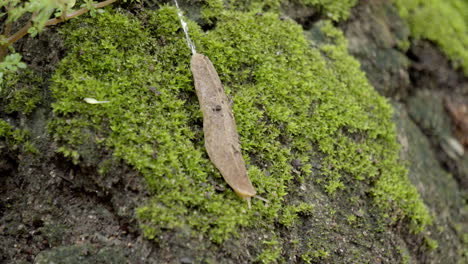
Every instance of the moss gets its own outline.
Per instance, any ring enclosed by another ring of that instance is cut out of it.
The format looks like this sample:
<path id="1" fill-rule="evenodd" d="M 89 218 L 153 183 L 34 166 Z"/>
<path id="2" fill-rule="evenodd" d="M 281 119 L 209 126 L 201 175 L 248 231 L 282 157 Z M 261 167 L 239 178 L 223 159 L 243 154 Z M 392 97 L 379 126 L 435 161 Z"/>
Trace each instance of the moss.
<path id="1" fill-rule="evenodd" d="M 410 264 L 411 262 L 411 257 L 409 253 L 406 248 L 398 247 L 397 246 L 397 250 L 401 256 L 402 260 L 401 263 L 404 264 Z"/>
<path id="2" fill-rule="evenodd" d="M 11 150 L 22 150 L 24 145 L 26 146 L 26 151 L 31 151 L 35 152 L 35 148 L 27 140 L 29 139 L 29 135 L 27 131 L 13 128 L 9 123 L 1 119 L 0 120 L 0 140 L 6 142 L 6 146 Z"/>
<path id="3" fill-rule="evenodd" d="M 305 203 L 301 203 L 297 205 L 292 205 L 286 206 L 283 210 L 281 215 L 280 222 L 283 225 L 287 227 L 291 227 L 294 223 L 295 224 L 300 215 L 302 215 L 307 216 L 312 214 L 313 212 L 314 206 L 311 204 Z"/>
<path id="4" fill-rule="evenodd" d="M 0 109 L 9 114 L 16 112 L 27 114 L 31 113 L 42 100 L 42 96 L 38 85 L 43 84 L 43 79 L 40 77 L 30 69 L 27 69 L 11 73 L 5 76 L 3 81 L 0 85 Z"/>
<path id="5" fill-rule="evenodd" d="M 326 16 L 335 21 L 344 20 L 348 18 L 350 13 L 350 9 L 357 3 L 357 0 L 338 0 L 340 1 L 332 0 L 296 0 L 305 5 L 307 5 L 319 7 Z"/>
<path id="6" fill-rule="evenodd" d="M 169 230 L 218 243 L 237 235 L 241 227 L 249 227 L 261 233 L 274 232 L 275 223 L 280 216 L 286 226 L 294 222 L 298 214 L 307 214 L 312 208 L 307 203 L 286 207 L 284 201 L 291 180 L 320 182 L 319 186 L 330 192 L 373 193 L 376 204 L 393 219 L 411 219 L 415 230 L 420 231 L 431 220 L 416 191 L 406 177 L 407 170 L 398 161 L 399 148 L 396 142 L 391 107 L 368 83 L 357 62 L 347 54 L 347 44 L 341 32 L 334 28 L 330 22 L 322 23 L 320 27 L 327 39 L 325 43 L 311 43 L 305 38 L 301 27 L 292 21 L 280 19 L 277 13 L 265 12 L 261 17 L 253 11 L 219 10 L 216 28 L 205 33 L 195 24 L 189 21 L 190 32 L 198 51 L 206 54 L 213 61 L 228 94 L 234 103 L 233 107 L 249 175 L 259 195 L 269 200 L 268 205 L 254 198 L 251 211 L 225 183 L 219 173 L 210 162 L 203 147 L 202 119 L 189 68 L 190 56 L 174 7 L 164 6 L 156 12 L 149 12 L 139 15 L 144 24 L 136 17 L 109 10 L 95 18 L 72 22 L 63 30 L 69 51 L 52 79 L 52 91 L 56 101 L 53 105 L 55 117 L 49 124 L 50 132 L 61 146 L 61 151 L 79 163 L 87 159 L 89 146 L 112 150 L 114 155 L 132 166 L 145 177 L 152 197 L 136 211 L 144 233 L 148 238 L 157 240 L 160 234 Z M 259 260 L 277 260 L 281 254 L 281 244 L 265 239 Z M 82 100 L 86 97 L 109 100 L 108 104 L 89 105 Z M 311 175 L 312 163 L 321 163 L 321 174 L 316 178 Z M 298 175 L 290 163 L 298 159 L 304 165 Z M 356 190 L 354 186 L 358 181 L 366 190 Z M 311 257 L 327 257 L 319 252 Z M 311 160 L 317 156 L 324 157 L 320 160 Z"/>
<path id="7" fill-rule="evenodd" d="M 468 262 L 468 233 L 464 233 L 462 236 L 462 244 L 463 246 L 461 250 L 460 255 L 461 255 L 463 260 L 467 262 Z"/>
<path id="8" fill-rule="evenodd" d="M 438 247 L 438 243 L 437 241 L 426 236 L 424 238 L 425 246 L 431 251 L 433 251 L 437 249 Z"/>
<path id="9" fill-rule="evenodd" d="M 465 73 L 468 74 L 468 11 L 468 2 L 461 0 L 443 1 L 445 0 L 396 0 L 395 3 L 399 10 L 400 15 L 407 21 L 411 29 L 412 36 L 417 39 L 422 38 L 435 42 L 455 64 L 455 66 L 461 66 Z"/>
<path id="10" fill-rule="evenodd" d="M 330 257 L 330 255 L 329 251 L 323 249 L 319 249 L 317 250 L 313 250 L 305 253 L 301 255 L 302 260 L 306 263 L 318 263 L 322 262 Z"/>
<path id="11" fill-rule="evenodd" d="M 355 225 L 357 220 L 357 217 L 355 215 L 351 214 L 349 215 L 348 216 L 347 214 L 346 219 L 350 226 L 351 225 Z"/>
<path id="12" fill-rule="evenodd" d="M 279 260 L 281 256 L 281 252 L 282 250 L 281 245 L 277 238 L 275 236 L 273 239 L 267 240 L 262 241 L 264 248 L 262 252 L 257 256 L 256 261 L 260 263 L 277 263 Z"/>
<path id="13" fill-rule="evenodd" d="M 301 5 L 304 7 L 313 7 L 324 16 L 334 21 L 338 21 L 347 19 L 350 13 L 350 9 L 357 3 L 357 0 L 291 0 L 269 0 L 265 1 L 259 0 L 255 1 L 221 0 L 206 0 L 204 10 L 202 11 L 203 17 L 206 21 L 210 23 L 214 22 L 220 14 L 222 14 L 226 9 L 231 10 L 249 12 L 261 12 L 268 11 L 279 12 L 281 9 L 281 5 L 290 2 Z"/>

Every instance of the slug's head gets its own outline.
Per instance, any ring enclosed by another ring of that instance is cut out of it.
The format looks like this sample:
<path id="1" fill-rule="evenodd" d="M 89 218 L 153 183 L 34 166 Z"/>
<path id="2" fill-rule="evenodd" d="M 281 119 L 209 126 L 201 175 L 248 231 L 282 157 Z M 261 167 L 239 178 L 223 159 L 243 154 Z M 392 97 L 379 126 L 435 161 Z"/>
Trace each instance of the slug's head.
<path id="1" fill-rule="evenodd" d="M 265 203 L 269 203 L 270 202 L 266 199 L 260 196 L 256 195 L 256 192 L 252 193 L 248 193 L 244 192 L 235 191 L 238 196 L 247 201 L 249 210 L 251 207 L 251 198 L 253 197 L 261 200 L 265 202 Z"/>
<path id="2" fill-rule="evenodd" d="M 253 192 L 248 192 L 241 190 L 234 190 L 237 195 L 243 199 L 247 201 L 249 210 L 251 207 L 251 197 L 253 197 L 257 194 L 256 193 L 254 189 Z"/>

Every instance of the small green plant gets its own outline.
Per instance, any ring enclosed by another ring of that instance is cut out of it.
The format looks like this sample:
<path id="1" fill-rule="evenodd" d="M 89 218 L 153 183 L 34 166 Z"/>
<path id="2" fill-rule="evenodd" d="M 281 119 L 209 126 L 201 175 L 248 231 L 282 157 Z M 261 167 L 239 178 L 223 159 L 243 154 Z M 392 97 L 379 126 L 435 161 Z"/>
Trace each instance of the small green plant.
<path id="1" fill-rule="evenodd" d="M 351 214 L 352 215 L 348 215 L 347 214 L 346 219 L 348 223 L 348 224 L 352 225 L 356 224 L 357 219 L 356 216 Z"/>
<path id="2" fill-rule="evenodd" d="M 0 62 L 0 83 L 1 83 L 5 74 L 6 73 L 10 73 L 15 72 L 20 68 L 25 68 L 26 64 L 22 62 L 21 61 L 21 55 L 17 53 L 14 53 L 9 55 L 4 58 L 4 61 Z M 1 91 L 1 86 L 0 88 L 0 93 Z"/>
<path id="3" fill-rule="evenodd" d="M 297 205 L 289 206 L 285 207 L 283 211 L 282 216 L 280 220 L 280 223 L 287 227 L 291 227 L 296 221 L 298 219 L 299 215 L 311 215 L 315 207 L 311 204 L 305 203 L 304 202 Z"/>
<path id="4" fill-rule="evenodd" d="M 281 247 L 280 243 L 275 236 L 270 240 L 266 240 L 262 242 L 264 246 L 263 250 L 257 258 L 258 263 L 277 263 L 281 255 L 282 248 Z"/>
<path id="5" fill-rule="evenodd" d="M 306 263 L 319 262 L 330 257 L 330 255 L 329 251 L 322 249 L 318 249 L 318 250 L 306 252 L 301 256 L 302 260 Z"/>
<path id="6" fill-rule="evenodd" d="M 437 249 L 438 247 L 438 242 L 436 240 L 432 239 L 427 236 L 425 236 L 424 239 L 426 247 L 431 251 L 433 251 Z"/>

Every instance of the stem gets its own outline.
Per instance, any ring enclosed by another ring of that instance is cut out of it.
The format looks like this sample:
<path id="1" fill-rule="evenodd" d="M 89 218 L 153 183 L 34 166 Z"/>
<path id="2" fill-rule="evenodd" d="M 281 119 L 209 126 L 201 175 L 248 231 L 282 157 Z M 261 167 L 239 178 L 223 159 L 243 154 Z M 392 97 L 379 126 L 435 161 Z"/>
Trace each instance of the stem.
<path id="1" fill-rule="evenodd" d="M 12 22 L 5 22 L 5 25 L 3 35 L 5 38 L 9 37 L 9 36 L 11 32 L 11 26 Z M 8 45 L 2 45 L 0 48 L 0 62 L 4 60 L 2 59 L 7 55 L 8 49 L 7 51 Z M 10 7 L 6 7 L 6 10 L 9 15 L 10 9 Z"/>
<path id="2" fill-rule="evenodd" d="M 11 31 L 11 22 L 7 22 L 5 25 L 4 34 L 2 34 L 6 37 L 8 37 L 10 35 Z"/>
<path id="3" fill-rule="evenodd" d="M 56 18 L 48 20 L 45 25 L 47 26 L 54 25 L 55 25 L 64 21 L 81 15 L 89 11 L 89 9 L 85 7 L 74 12 L 66 15 L 64 19 L 60 18 Z M 108 0 L 101 2 L 94 5 L 94 8 L 102 8 L 113 3 L 117 1 L 118 0 Z"/>
<path id="4" fill-rule="evenodd" d="M 7 47 L 9 47 L 5 45 L 1 47 L 0 48 L 0 62 L 2 62 L 4 58 L 7 54 Z"/>
<path id="5" fill-rule="evenodd" d="M 27 34 L 29 29 L 32 27 L 32 24 L 33 23 L 29 22 L 14 34 L 6 39 L 7 44 L 3 45 L 0 50 L 0 61 L 2 61 L 4 56 L 7 54 L 1 54 L 1 52 L 4 48 L 6 50 L 7 47 L 23 37 Z M 59 18 L 49 19 L 45 24 L 45 26 L 48 26 L 55 25 L 70 19 L 81 15 L 89 11 L 89 9 L 85 7 L 67 15 Z M 102 8 L 113 3 L 117 1 L 118 0 L 107 0 L 96 4 L 94 4 L 94 8 Z"/>
<path id="6" fill-rule="evenodd" d="M 11 24 L 12 22 L 4 22 L 6 23 L 4 29 L 3 35 L 6 37 L 8 37 L 10 35 L 11 31 Z M 6 10 L 6 14 L 7 12 L 8 16 L 10 15 L 10 11 L 12 7 L 10 6 L 6 6 L 5 8 Z M 9 20 L 7 19 L 5 19 L 5 21 Z"/>

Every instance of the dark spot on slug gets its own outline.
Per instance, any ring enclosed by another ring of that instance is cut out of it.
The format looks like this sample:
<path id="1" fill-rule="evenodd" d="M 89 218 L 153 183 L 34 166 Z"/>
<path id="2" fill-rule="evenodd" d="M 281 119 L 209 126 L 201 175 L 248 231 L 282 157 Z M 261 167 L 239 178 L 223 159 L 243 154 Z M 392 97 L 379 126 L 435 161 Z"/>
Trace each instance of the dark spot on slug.
<path id="1" fill-rule="evenodd" d="M 216 105 L 213 109 L 213 111 L 221 111 L 222 107 L 220 105 Z"/>
<path id="2" fill-rule="evenodd" d="M 241 153 L 239 148 L 234 145 L 231 145 L 232 148 L 235 154 L 239 154 L 238 153 L 240 154 Z"/>

